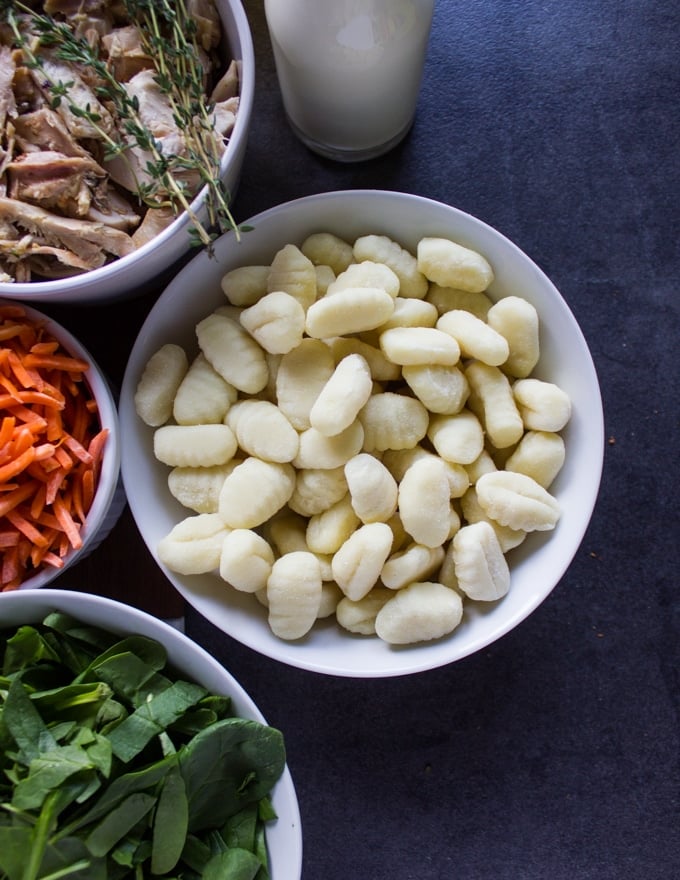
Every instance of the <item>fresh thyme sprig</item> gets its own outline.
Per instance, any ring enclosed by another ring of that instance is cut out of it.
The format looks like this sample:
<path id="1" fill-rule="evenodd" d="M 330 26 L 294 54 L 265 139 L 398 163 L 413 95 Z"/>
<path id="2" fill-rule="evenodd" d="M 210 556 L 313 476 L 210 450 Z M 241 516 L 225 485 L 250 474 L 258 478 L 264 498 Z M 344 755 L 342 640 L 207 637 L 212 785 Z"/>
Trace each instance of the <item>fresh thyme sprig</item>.
<path id="1" fill-rule="evenodd" d="M 50 85 L 51 102 L 55 110 L 63 100 L 73 115 L 87 120 L 103 143 L 106 159 L 121 156 L 134 175 L 137 196 L 148 208 L 172 207 L 176 214 L 186 211 L 193 225 L 189 231 L 194 244 L 210 246 L 219 233 L 229 230 L 240 233 L 229 208 L 230 196 L 220 176 L 221 144 L 214 127 L 214 107 L 209 104 L 204 89 L 204 73 L 198 50 L 196 22 L 188 15 L 184 0 L 124 0 L 129 19 L 137 27 L 146 50 L 155 65 L 154 79 L 172 107 L 174 120 L 183 136 L 186 152 L 182 155 L 164 153 L 162 144 L 145 126 L 140 116 L 138 98 L 130 95 L 89 43 L 77 37 L 67 24 L 36 12 L 19 0 L 0 0 L 0 20 L 8 23 L 29 67 L 36 68 Z M 106 131 L 100 114 L 89 105 L 83 108 L 71 101 L 69 91 L 74 82 L 54 82 L 40 59 L 39 49 L 41 45 L 51 49 L 58 60 L 91 68 L 101 83 L 95 90 L 96 96 L 112 104 L 125 136 L 117 140 Z M 202 223 L 191 206 L 193 196 L 183 178 L 188 174 L 195 176 L 207 190 L 208 228 Z M 137 146 L 147 154 L 146 171 L 150 180 L 140 182 L 125 153 L 132 146 Z M 26 15 L 38 42 L 29 40 L 14 11 Z"/>

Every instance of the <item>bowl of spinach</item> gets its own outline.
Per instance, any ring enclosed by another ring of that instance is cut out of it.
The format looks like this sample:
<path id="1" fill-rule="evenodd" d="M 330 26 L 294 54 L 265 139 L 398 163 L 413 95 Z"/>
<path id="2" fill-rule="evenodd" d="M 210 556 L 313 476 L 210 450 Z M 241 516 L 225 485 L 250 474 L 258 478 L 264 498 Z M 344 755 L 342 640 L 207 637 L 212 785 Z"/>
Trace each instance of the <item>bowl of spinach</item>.
<path id="1" fill-rule="evenodd" d="M 47 589 L 0 594 L 0 880 L 35 880 L 62 877 L 92 880 L 146 876 L 241 880 L 300 880 L 302 851 L 299 809 L 286 761 L 283 734 L 268 724 L 250 697 L 214 658 L 176 629 L 139 610 L 107 598 L 63 590 Z"/>

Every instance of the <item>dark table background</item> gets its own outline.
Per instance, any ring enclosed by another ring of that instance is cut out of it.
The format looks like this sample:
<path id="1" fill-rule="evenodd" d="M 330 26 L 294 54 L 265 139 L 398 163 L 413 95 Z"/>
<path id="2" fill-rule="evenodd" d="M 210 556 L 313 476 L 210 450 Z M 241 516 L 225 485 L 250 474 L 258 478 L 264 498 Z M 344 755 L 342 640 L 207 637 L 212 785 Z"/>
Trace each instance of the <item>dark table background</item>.
<path id="1" fill-rule="evenodd" d="M 533 258 L 562 291 L 588 339 L 602 384 L 607 438 L 601 494 L 590 526 L 570 569 L 544 604 L 514 631 L 476 655 L 444 668 L 408 677 L 368 681 L 330 677 L 283 667 L 224 636 L 192 610 L 186 609 L 186 631 L 218 657 L 255 699 L 270 723 L 284 730 L 301 809 L 304 838 L 304 880 L 547 880 L 672 880 L 680 877 L 680 622 L 678 592 L 678 333 L 680 269 L 679 222 L 680 3 L 668 0 L 438 0 L 418 113 L 411 135 L 388 156 L 358 165 L 340 165 L 315 157 L 294 138 L 284 120 L 261 0 L 245 0 L 257 56 L 257 90 L 249 147 L 233 211 L 239 222 L 279 202 L 318 191 L 366 187 L 407 191 L 448 202 L 495 226 Z M 167 617 L 183 614 L 183 604 L 154 566 L 127 511 L 104 545 L 65 577 L 68 586 L 106 593 Z M 79 335 L 116 382 L 139 327 L 166 278 L 142 295 L 119 305 L 95 308 L 46 308 Z"/>

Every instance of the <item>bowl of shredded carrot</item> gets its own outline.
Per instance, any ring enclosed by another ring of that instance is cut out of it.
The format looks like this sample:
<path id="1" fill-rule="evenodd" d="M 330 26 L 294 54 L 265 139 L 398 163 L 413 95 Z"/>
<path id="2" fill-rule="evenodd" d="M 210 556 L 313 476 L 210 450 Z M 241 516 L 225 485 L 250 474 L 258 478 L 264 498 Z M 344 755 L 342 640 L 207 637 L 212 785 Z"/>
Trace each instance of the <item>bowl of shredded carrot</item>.
<path id="1" fill-rule="evenodd" d="M 117 408 L 110 385 L 89 353 L 67 330 L 47 316 L 22 304 L 0 300 L 0 591 L 44 586 L 95 549 L 113 528 L 126 502 L 120 479 L 120 459 Z"/>

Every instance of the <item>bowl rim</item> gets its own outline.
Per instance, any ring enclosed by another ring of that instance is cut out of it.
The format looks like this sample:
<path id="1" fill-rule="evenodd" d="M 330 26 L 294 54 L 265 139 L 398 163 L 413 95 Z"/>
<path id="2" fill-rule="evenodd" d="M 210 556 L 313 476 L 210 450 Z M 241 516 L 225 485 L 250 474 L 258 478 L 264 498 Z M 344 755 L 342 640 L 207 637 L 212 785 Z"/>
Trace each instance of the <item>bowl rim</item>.
<path id="1" fill-rule="evenodd" d="M 271 232 L 273 223 L 281 224 L 281 213 L 289 217 L 296 230 L 306 223 L 294 221 L 292 212 L 313 211 L 315 203 L 324 200 L 340 224 L 362 225 L 363 220 L 351 209 L 354 199 L 378 197 L 387 228 L 391 209 L 435 212 L 439 223 L 444 213 L 453 226 L 463 223 L 467 235 L 478 236 L 521 264 L 522 270 L 545 294 L 559 314 L 560 336 L 564 336 L 563 327 L 568 323 L 573 340 L 579 340 L 579 366 L 588 395 L 588 425 L 578 428 L 588 434 L 588 458 L 586 468 L 590 481 L 578 497 L 578 520 L 571 524 L 568 538 L 561 543 L 549 575 L 549 589 L 542 584 L 526 603 L 513 613 L 506 612 L 490 636 L 481 633 L 463 648 L 428 650 L 433 644 L 409 646 L 393 651 L 394 661 L 372 669 L 360 668 L 349 657 L 342 665 L 325 658 L 322 652 L 306 652 L 304 644 L 278 643 L 266 634 L 263 638 L 237 628 L 236 617 L 242 610 L 229 600 L 230 629 L 211 621 L 229 635 L 257 652 L 283 663 L 311 671 L 338 676 L 374 678 L 417 673 L 457 661 L 487 646 L 510 631 L 530 615 L 554 589 L 572 562 L 589 524 L 598 496 L 604 457 L 604 424 L 600 386 L 591 353 L 582 331 L 568 305 L 553 283 L 529 256 L 498 230 L 481 220 L 451 205 L 418 195 L 389 190 L 357 189 L 316 193 L 276 205 L 252 217 L 247 224 L 255 230 L 264 228 L 283 243 L 293 240 L 287 230 Z M 170 321 L 168 304 L 177 301 L 177 292 L 184 289 L 198 267 L 205 269 L 211 280 L 217 268 L 210 268 L 205 254 L 198 254 L 175 275 L 150 311 L 133 346 L 123 380 L 119 410 L 123 425 L 122 454 L 122 474 L 132 515 L 148 549 L 165 575 L 193 608 L 210 621 L 220 602 L 206 582 L 210 576 L 183 577 L 169 570 L 158 559 L 156 548 L 150 545 L 130 472 L 134 465 L 134 418 L 133 392 L 139 373 L 139 351 L 158 335 L 158 326 Z M 216 242 L 216 261 L 224 260 L 221 271 L 244 264 L 230 232 Z M 544 550 L 548 533 L 532 534 L 523 545 L 513 551 L 513 559 L 521 561 L 528 545 Z M 326 621 L 317 621 L 314 631 L 322 630 Z M 343 632 L 349 648 L 353 634 Z M 575 420 L 573 416 L 566 430 L 571 430 Z M 457 239 L 466 245 L 465 234 Z M 418 238 L 426 233 L 417 228 Z M 165 337 L 166 342 L 178 341 Z"/>
<path id="2" fill-rule="evenodd" d="M 0 629 L 8 628 L 7 620 L 27 606 L 30 610 L 28 618 L 22 617 L 24 623 L 35 622 L 49 610 L 64 609 L 75 618 L 118 634 L 132 633 L 146 635 L 161 642 L 167 650 L 170 659 L 177 649 L 190 655 L 189 667 L 177 664 L 178 671 L 197 681 L 212 690 L 221 690 L 233 700 L 235 710 L 240 717 L 268 724 L 261 710 L 250 695 L 229 670 L 198 643 L 170 624 L 136 607 L 112 598 L 92 593 L 54 588 L 45 588 L 38 591 L 0 593 Z M 273 824 L 264 830 L 269 844 L 272 839 L 279 845 L 286 843 L 285 862 L 279 866 L 272 861 L 271 868 L 272 880 L 297 880 L 301 877 L 303 844 L 300 811 L 294 784 L 287 762 L 282 773 L 273 790 L 273 803 L 287 818 L 286 828 Z M 129 624 L 110 626 L 105 622 L 120 614 L 124 615 Z"/>
<path id="3" fill-rule="evenodd" d="M 63 568 L 56 569 L 45 565 L 16 588 L 22 590 L 40 588 L 64 574 L 67 570 L 91 552 L 93 542 L 111 510 L 116 493 L 122 493 L 120 425 L 117 404 L 110 384 L 100 367 L 87 348 L 64 326 L 47 314 L 25 303 L 0 298 L 0 304 L 21 307 L 32 321 L 39 323 L 71 354 L 88 362 L 89 368 L 82 374 L 97 405 L 100 426 L 109 430 L 95 495 L 81 530 L 82 546 L 76 549 L 71 548 L 64 557 Z"/>
<path id="4" fill-rule="evenodd" d="M 108 282 L 144 263 L 148 256 L 179 233 L 187 234 L 192 219 L 183 211 L 171 224 L 135 251 L 102 266 L 67 278 L 30 282 L 13 282 L 0 281 L 0 297 L 29 301 L 33 298 L 40 302 L 60 302 L 63 295 L 63 287 L 67 285 L 70 293 L 75 294 L 105 279 Z M 233 158 L 239 156 L 247 141 L 255 94 L 255 52 L 248 19 L 241 0 L 227 0 L 227 9 L 233 20 L 233 34 L 239 45 L 232 49 L 232 55 L 239 63 L 240 70 L 239 109 L 233 131 L 220 162 L 220 172 L 223 176 Z M 190 203 L 194 213 L 204 212 L 208 191 L 205 185 Z"/>

